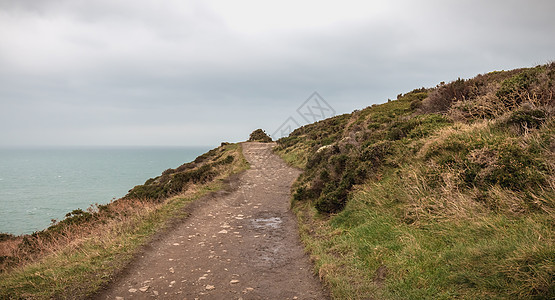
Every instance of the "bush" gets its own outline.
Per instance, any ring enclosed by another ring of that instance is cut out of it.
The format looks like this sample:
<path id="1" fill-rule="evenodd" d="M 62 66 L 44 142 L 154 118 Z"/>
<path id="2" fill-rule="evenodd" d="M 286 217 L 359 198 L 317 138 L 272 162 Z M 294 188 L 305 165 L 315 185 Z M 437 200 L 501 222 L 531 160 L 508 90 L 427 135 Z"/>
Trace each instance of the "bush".
<path id="1" fill-rule="evenodd" d="M 231 155 L 229 155 L 224 158 L 224 159 L 219 161 L 218 164 L 221 165 L 231 164 L 234 160 L 234 157 Z"/>
<path id="2" fill-rule="evenodd" d="M 93 219 L 93 214 L 84 211 L 80 209 L 76 209 L 66 214 L 66 218 L 57 224 L 58 225 L 73 225 L 82 224 L 87 222 Z"/>
<path id="3" fill-rule="evenodd" d="M 429 94 L 427 99 L 423 108 L 426 112 L 434 113 L 432 112 L 445 112 L 451 107 L 452 103 L 469 98 L 470 90 L 469 85 L 466 84 L 464 79 L 458 79 L 450 83 L 441 85 Z"/>
<path id="4" fill-rule="evenodd" d="M 223 158 L 227 144 L 211 150 L 197 157 L 194 162 L 186 163 L 175 169 L 169 169 L 163 172 L 161 176 L 149 179 L 142 185 L 134 186 L 123 199 L 139 199 L 158 202 L 168 197 L 186 190 L 190 183 L 196 184 L 211 181 L 217 174 L 217 170 L 214 170 L 214 167 L 232 164 L 235 159 L 233 155 L 228 155 Z"/>
<path id="5" fill-rule="evenodd" d="M 340 153 L 340 149 L 337 145 L 333 145 L 333 146 L 328 147 L 315 152 L 312 156 L 309 157 L 306 165 L 306 169 L 309 170 L 317 169 L 321 164 L 326 164 L 330 158 L 330 157 L 339 153 Z"/>
<path id="6" fill-rule="evenodd" d="M 506 104 L 506 106 L 510 106 L 513 107 L 519 104 L 524 100 L 523 93 L 526 93 L 533 83 L 537 81 L 538 70 L 534 68 L 525 70 L 520 73 L 513 76 L 503 81 L 499 90 L 497 91 L 496 96 Z"/>
<path id="7" fill-rule="evenodd" d="M 3 241 L 9 240 L 14 238 L 16 237 L 12 234 L 6 233 L 0 233 L 0 242 Z"/>
<path id="8" fill-rule="evenodd" d="M 175 169 L 169 168 L 162 172 L 162 175 L 169 175 L 175 173 L 176 171 Z"/>
<path id="9" fill-rule="evenodd" d="M 542 185 L 546 183 L 546 179 L 544 173 L 548 172 L 546 165 L 535 157 L 537 156 L 530 153 L 526 149 L 515 143 L 509 141 L 499 146 L 498 151 L 498 155 L 496 165 L 490 173 L 484 177 L 484 181 L 490 185 L 497 184 L 515 191 L 520 191 Z"/>
<path id="10" fill-rule="evenodd" d="M 412 110 L 416 110 L 422 107 L 422 101 L 418 99 L 414 99 L 416 100 L 411 101 L 410 105 L 410 109 Z"/>
<path id="11" fill-rule="evenodd" d="M 421 138 L 426 137 L 438 130 L 452 123 L 452 121 L 439 114 L 428 114 L 424 115 L 421 115 L 404 120 L 393 121 L 388 127 L 388 130 L 386 135 L 387 139 L 394 141 L 403 139 L 404 138 Z"/>
<path id="12" fill-rule="evenodd" d="M 204 183 L 214 178 L 216 174 L 212 169 L 212 166 L 207 164 L 195 170 L 189 171 L 185 173 L 187 178 L 194 183 Z"/>
<path id="13" fill-rule="evenodd" d="M 262 129 L 257 129 L 251 133 L 248 141 L 251 142 L 272 142 L 272 138 L 267 135 Z"/>
<path id="14" fill-rule="evenodd" d="M 168 196 L 168 190 L 164 186 L 153 184 L 148 185 L 139 185 L 135 187 L 131 190 L 129 192 L 124 198 L 129 199 L 149 199 L 152 201 L 157 201 Z"/>
<path id="15" fill-rule="evenodd" d="M 299 137 L 290 135 L 291 136 L 280 138 L 277 142 L 280 148 L 286 148 L 291 147 L 299 143 Z"/>
<path id="16" fill-rule="evenodd" d="M 327 184 L 315 204 L 315 208 L 322 213 L 336 213 L 342 210 L 345 206 L 348 200 L 349 192 L 353 185 L 352 178 L 346 178 L 339 183 L 337 183 L 332 181 Z"/>
<path id="17" fill-rule="evenodd" d="M 393 142 L 385 140 L 384 141 L 380 141 L 370 145 L 367 145 L 365 149 L 362 152 L 361 157 L 360 157 L 362 161 L 368 161 L 372 162 L 376 166 L 381 165 L 386 156 L 392 153 L 392 148 Z"/>
<path id="18" fill-rule="evenodd" d="M 214 156 L 216 156 L 219 151 L 218 150 L 222 148 L 215 148 L 199 156 L 195 159 L 193 163 L 196 164 L 202 163 L 203 162 Z"/>
<path id="19" fill-rule="evenodd" d="M 302 187 L 297 188 L 294 193 L 293 196 L 293 200 L 296 201 L 304 201 L 312 199 L 315 195 L 314 190 L 308 188 L 304 186 L 300 186 Z"/>
<path id="20" fill-rule="evenodd" d="M 513 112 L 507 121 L 507 125 L 516 125 L 520 129 L 536 129 L 540 127 L 546 120 L 546 114 L 543 110 L 537 109 L 533 109 L 526 106 Z"/>
<path id="21" fill-rule="evenodd" d="M 426 154 L 425 158 L 434 160 L 443 170 L 451 172 L 459 172 L 463 184 L 469 187 L 477 187 L 484 191 L 496 185 L 518 192 L 535 188 L 546 183 L 546 177 L 549 171 L 540 154 L 532 152 L 537 151 L 526 145 L 521 145 L 518 138 L 498 137 L 490 137 L 485 139 L 467 134 L 456 134 L 448 137 L 439 145 Z"/>
<path id="22" fill-rule="evenodd" d="M 426 115 L 418 116 L 408 121 L 415 124 L 412 126 L 411 130 L 406 133 L 409 138 L 422 138 L 427 137 L 442 128 L 453 123 L 453 122 L 444 116 L 439 114 L 430 114 Z"/>

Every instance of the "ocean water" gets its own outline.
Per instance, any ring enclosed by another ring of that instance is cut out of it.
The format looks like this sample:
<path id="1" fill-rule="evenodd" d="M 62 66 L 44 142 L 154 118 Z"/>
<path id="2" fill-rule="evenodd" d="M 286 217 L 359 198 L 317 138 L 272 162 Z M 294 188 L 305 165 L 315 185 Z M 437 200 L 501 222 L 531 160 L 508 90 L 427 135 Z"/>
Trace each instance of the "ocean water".
<path id="1" fill-rule="evenodd" d="M 148 179 L 159 175 L 168 168 L 175 168 L 184 163 L 192 161 L 199 155 L 207 151 L 211 147 L 189 147 L 185 148 L 114 148 L 92 149 L 79 148 L 53 149 L 0 149 L 0 232 L 16 234 L 25 234 L 44 229 L 50 225 L 52 219 L 62 220 L 66 213 L 78 208 L 85 209 L 95 203 L 104 204 L 123 196 L 136 185 L 142 184 Z"/>

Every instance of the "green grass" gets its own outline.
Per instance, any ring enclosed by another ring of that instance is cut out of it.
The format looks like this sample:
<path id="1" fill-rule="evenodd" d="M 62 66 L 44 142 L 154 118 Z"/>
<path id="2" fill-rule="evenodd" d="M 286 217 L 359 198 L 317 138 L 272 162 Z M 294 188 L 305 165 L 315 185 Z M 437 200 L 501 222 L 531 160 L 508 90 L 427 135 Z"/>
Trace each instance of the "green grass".
<path id="1" fill-rule="evenodd" d="M 490 214 L 475 218 L 438 222 L 432 221 L 422 222 L 417 226 L 408 223 L 398 214 L 401 204 L 396 205 L 403 196 L 399 182 L 386 182 L 374 191 L 357 191 L 344 210 L 328 219 L 320 215 L 306 203 L 299 204 L 296 209 L 301 222 L 302 238 L 313 258 L 320 275 L 330 288 L 335 299 L 365 299 L 370 296 L 380 299 L 444 299 L 461 298 L 468 299 L 549 298 L 555 295 L 553 284 L 555 267 L 554 226 L 550 218 L 542 214 L 536 214 L 515 218 L 508 218 L 502 215 Z M 376 271 L 382 266 L 387 267 L 387 275 L 383 287 L 375 282 Z"/>
<path id="2" fill-rule="evenodd" d="M 467 80 L 461 79 L 429 89 L 418 89 L 403 95 L 392 101 L 304 126 L 278 142 L 276 152 L 291 164 L 301 167 L 304 171 L 293 186 L 292 205 L 299 219 L 301 236 L 318 274 L 335 299 L 555 299 L 555 196 L 554 99 L 555 63 L 534 68 L 490 73 Z"/>
<path id="3" fill-rule="evenodd" d="M 297 147 L 293 148 L 289 148 L 285 150 L 276 149 L 276 151 L 285 162 L 292 166 L 300 169 L 304 169 L 306 165 L 308 158 L 308 154 L 307 147 L 301 144 Z"/>

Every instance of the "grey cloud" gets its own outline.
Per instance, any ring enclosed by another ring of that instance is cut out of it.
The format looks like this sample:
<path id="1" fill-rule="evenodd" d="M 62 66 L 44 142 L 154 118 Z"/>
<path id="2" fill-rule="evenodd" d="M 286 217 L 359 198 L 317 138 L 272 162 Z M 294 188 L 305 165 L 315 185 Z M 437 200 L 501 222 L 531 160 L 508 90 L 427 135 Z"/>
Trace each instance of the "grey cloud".
<path id="1" fill-rule="evenodd" d="M 265 127 L 269 132 L 278 127 L 315 89 L 341 113 L 385 101 L 411 89 L 498 69 L 507 69 L 544 63 L 554 58 L 555 42 L 551 37 L 555 21 L 550 15 L 555 7 L 552 1 L 394 1 L 376 15 L 369 10 L 368 18 L 348 19 L 321 27 L 279 28 L 275 30 L 250 33 L 239 32 L 230 25 L 215 1 L 0 1 L 0 33 L 4 41 L 0 46 L 0 124 L 5 130 L 0 134 L 0 145 L 21 144 L 145 144 L 213 144 L 226 137 L 239 138 L 254 127 Z M 295 9 L 294 3 L 283 2 Z"/>

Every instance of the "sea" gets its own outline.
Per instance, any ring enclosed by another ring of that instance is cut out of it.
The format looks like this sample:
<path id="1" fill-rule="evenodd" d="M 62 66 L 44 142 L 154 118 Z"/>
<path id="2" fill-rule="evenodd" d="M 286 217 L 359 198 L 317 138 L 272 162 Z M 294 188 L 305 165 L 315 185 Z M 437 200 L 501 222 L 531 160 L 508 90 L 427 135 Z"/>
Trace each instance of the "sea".
<path id="1" fill-rule="evenodd" d="M 133 187 L 143 183 L 148 179 L 159 175 L 168 168 L 175 168 L 184 163 L 189 162 L 213 147 L 177 147 L 165 148 L 161 147 L 91 148 L 54 148 L 0 149 L 0 232 L 18 235 L 31 233 L 47 228 L 53 219 L 62 220 L 69 211 L 79 208 L 84 210 L 95 204 L 105 204 L 122 197 Z"/>

